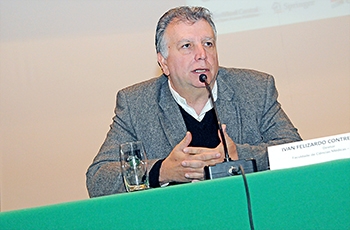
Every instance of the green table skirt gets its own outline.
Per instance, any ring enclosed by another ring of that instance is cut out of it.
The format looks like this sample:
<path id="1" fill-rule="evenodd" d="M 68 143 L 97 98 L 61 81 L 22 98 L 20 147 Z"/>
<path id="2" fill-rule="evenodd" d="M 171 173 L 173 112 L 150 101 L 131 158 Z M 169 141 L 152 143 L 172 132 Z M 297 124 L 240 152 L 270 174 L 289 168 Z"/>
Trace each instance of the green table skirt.
<path id="1" fill-rule="evenodd" d="M 147 190 L 138 192 L 120 194 L 85 200 L 40 207 L 0 213 L 0 229 L 214 229 L 250 229 L 246 196 L 242 176 L 235 176 L 220 179 Z M 296 168 L 272 171 L 259 172 L 247 175 L 251 198 L 252 212 L 255 229 L 350 229 L 350 159 L 345 159 Z"/>

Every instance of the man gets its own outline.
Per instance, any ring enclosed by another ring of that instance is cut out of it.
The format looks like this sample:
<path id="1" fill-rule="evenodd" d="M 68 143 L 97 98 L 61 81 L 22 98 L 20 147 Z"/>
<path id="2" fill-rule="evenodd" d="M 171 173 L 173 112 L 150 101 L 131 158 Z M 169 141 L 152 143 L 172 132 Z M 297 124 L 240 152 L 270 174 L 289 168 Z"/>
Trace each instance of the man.
<path id="1" fill-rule="evenodd" d="M 158 63 L 164 75 L 124 89 L 118 92 L 114 119 L 105 141 L 87 172 L 87 188 L 91 197 L 106 195 L 125 191 L 120 171 L 119 156 L 119 144 L 140 139 L 143 143 L 151 166 L 150 175 L 150 187 L 157 187 L 174 183 L 181 183 L 204 180 L 204 166 L 223 162 L 224 152 L 220 137 L 214 111 L 210 102 L 205 85 L 199 79 L 199 75 L 205 74 L 211 87 L 222 124 L 231 160 L 255 158 L 259 171 L 268 169 L 267 146 L 302 140 L 297 131 L 281 108 L 277 100 L 277 93 L 272 76 L 257 71 L 219 67 L 216 45 L 216 30 L 209 11 L 201 7 L 189 7 L 185 6 L 172 9 L 165 13 L 158 22 L 156 33 L 156 46 Z"/>

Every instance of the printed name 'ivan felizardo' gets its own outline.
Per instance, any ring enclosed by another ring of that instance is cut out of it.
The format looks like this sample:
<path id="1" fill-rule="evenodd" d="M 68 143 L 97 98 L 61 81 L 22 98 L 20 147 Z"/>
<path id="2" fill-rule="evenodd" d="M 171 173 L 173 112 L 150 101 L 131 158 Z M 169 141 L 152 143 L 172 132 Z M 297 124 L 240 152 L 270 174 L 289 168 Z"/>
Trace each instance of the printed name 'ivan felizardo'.
<path id="1" fill-rule="evenodd" d="M 334 137 L 327 140 L 322 140 L 311 142 L 307 142 L 302 144 L 291 146 L 286 147 L 282 148 L 282 152 L 292 150 L 301 149 L 315 146 L 319 146 L 327 144 L 331 144 L 344 141 L 348 141 L 350 140 L 350 136 L 343 136 L 341 137 Z"/>

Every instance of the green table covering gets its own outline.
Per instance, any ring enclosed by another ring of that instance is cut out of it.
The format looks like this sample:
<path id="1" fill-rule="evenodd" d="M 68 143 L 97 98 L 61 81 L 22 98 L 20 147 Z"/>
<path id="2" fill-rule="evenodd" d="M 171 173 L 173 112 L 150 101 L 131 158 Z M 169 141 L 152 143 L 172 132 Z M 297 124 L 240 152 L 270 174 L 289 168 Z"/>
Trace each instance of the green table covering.
<path id="1" fill-rule="evenodd" d="M 40 207 L 0 213 L 0 229 L 214 229 L 250 229 L 246 196 L 242 176 L 235 176 L 219 179 L 131 193 L 120 194 L 85 200 Z M 247 175 L 252 205 L 252 211 L 255 229 L 350 229 L 350 159 L 346 159 L 289 169 L 260 172 Z"/>

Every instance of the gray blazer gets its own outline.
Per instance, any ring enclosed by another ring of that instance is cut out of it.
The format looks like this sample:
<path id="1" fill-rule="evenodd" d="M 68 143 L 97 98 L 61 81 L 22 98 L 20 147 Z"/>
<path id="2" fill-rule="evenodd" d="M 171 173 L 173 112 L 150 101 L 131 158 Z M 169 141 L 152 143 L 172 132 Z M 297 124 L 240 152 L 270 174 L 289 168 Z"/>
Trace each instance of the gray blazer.
<path id="1" fill-rule="evenodd" d="M 126 191 L 121 177 L 119 161 L 119 147 L 121 143 L 138 140 L 142 140 L 151 166 L 156 161 L 167 157 L 172 150 L 184 137 L 187 130 L 179 108 L 169 89 L 166 76 L 162 76 L 122 89 L 117 95 L 115 115 L 104 143 L 87 172 L 87 186 L 90 197 L 112 194 Z M 218 98 L 216 104 L 221 122 L 227 126 L 227 133 L 236 144 L 239 158 L 244 159 L 252 157 L 256 159 L 259 171 L 268 169 L 267 146 L 302 140 L 296 129 L 292 124 L 277 101 L 278 96 L 273 77 L 267 74 L 251 70 L 220 67 L 217 78 L 218 92 Z"/>

